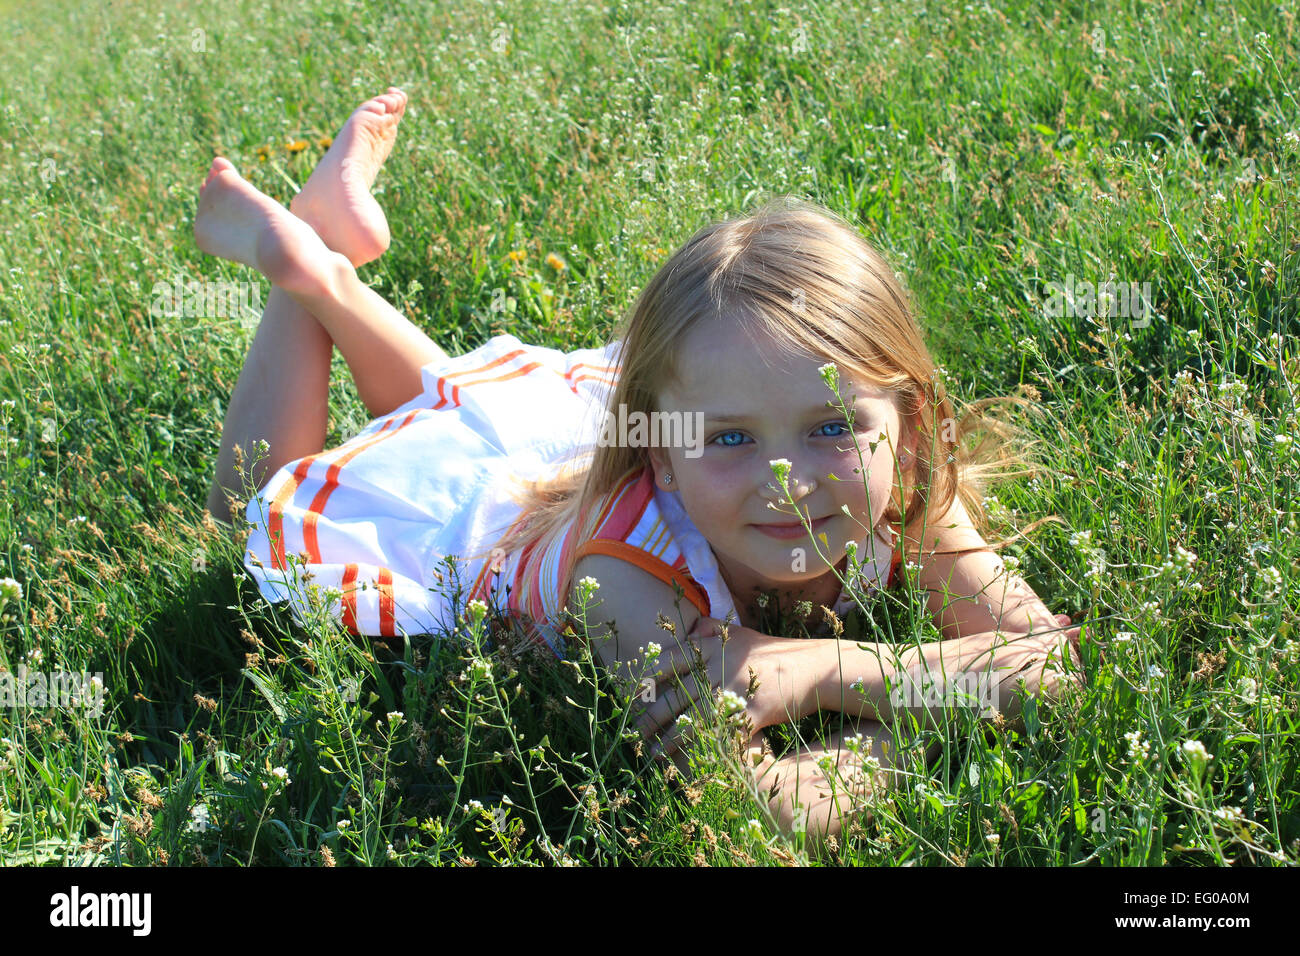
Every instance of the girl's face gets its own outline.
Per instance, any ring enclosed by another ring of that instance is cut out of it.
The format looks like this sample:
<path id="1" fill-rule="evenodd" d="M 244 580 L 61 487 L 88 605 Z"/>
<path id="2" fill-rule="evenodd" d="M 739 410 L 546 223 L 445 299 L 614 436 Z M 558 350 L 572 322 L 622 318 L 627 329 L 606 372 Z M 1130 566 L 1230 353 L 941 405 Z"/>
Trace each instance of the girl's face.
<path id="1" fill-rule="evenodd" d="M 851 429 L 842 413 L 826 404 L 837 401 L 818 371 L 824 361 L 787 355 L 769 340 L 759 341 L 719 321 L 698 324 L 681 344 L 679 367 L 682 384 L 660 390 L 659 411 L 703 414 L 703 454 L 691 458 L 684 447 L 648 449 L 659 488 L 680 494 L 683 507 L 711 546 L 739 606 L 752 597 L 753 590 L 813 584 L 844 557 L 846 542 L 867 542 L 887 507 L 895 481 L 896 451 L 906 451 L 912 460 L 916 438 L 902 435 L 900 415 L 890 392 L 841 377 L 840 392 L 846 404 L 857 411 Z M 767 507 L 785 497 L 768 462 L 785 458 L 792 463 L 788 483 L 790 502 L 812 522 L 812 535 L 826 535 L 827 544 L 815 543 L 789 504 Z"/>

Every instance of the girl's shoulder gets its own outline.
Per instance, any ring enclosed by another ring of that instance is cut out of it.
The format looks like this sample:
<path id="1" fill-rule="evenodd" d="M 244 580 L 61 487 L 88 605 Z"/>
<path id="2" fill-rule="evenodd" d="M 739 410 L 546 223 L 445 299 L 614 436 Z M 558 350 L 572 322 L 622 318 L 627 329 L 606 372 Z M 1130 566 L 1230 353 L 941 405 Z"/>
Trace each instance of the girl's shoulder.
<path id="1" fill-rule="evenodd" d="M 907 560 L 925 566 L 937 555 L 951 554 L 988 549 L 988 544 L 975 527 L 968 513 L 958 498 L 954 499 L 946 514 L 936 520 L 927 520 L 923 532 L 914 531 L 899 542 L 896 558 L 905 556 Z"/>
<path id="2" fill-rule="evenodd" d="M 657 503 L 652 472 L 648 467 L 628 472 L 602 500 L 591 522 L 591 533 L 577 543 L 574 554 L 575 569 L 573 581 L 581 578 L 576 566 L 584 559 L 598 556 L 634 567 L 670 589 L 681 588 L 688 603 L 696 607 L 700 614 L 708 614 L 710 603 L 707 594 L 692 577 L 687 560 Z"/>

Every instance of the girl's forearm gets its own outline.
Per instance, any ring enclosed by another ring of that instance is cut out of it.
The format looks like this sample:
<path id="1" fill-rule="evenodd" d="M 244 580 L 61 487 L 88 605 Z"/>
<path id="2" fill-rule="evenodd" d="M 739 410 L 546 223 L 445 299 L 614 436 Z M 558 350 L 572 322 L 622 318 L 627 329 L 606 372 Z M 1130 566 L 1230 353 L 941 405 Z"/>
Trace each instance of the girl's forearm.
<path id="1" fill-rule="evenodd" d="M 982 717 L 991 717 L 996 710 L 1009 720 L 1018 717 L 1021 705 L 1018 683 L 1023 677 L 1028 694 L 1052 693 L 1063 674 L 1063 661 L 1071 651 L 1060 631 L 1024 634 L 984 633 L 934 643 L 896 647 L 886 643 L 858 643 L 843 639 L 818 641 L 813 709 L 841 710 L 845 715 L 888 721 L 901 712 L 913 713 L 922 724 L 930 723 L 944 705 L 976 708 Z"/>

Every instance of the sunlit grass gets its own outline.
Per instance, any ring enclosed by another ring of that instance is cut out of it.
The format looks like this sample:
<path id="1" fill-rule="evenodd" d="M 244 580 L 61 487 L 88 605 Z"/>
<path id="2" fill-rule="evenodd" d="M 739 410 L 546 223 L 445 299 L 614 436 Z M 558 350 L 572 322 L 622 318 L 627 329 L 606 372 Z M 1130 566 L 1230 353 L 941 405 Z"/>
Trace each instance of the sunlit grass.
<path id="1" fill-rule="evenodd" d="M 51 708 L 0 708 L 0 860 L 10 863 L 792 863 L 812 860 L 799 840 L 780 836 L 728 757 L 699 750 L 699 779 L 684 788 L 638 755 L 616 689 L 583 657 L 561 665 L 515 647 L 495 615 L 397 649 L 348 639 L 324 616 L 306 634 L 258 597 L 233 545 L 202 516 L 224 410 L 253 330 L 235 320 L 152 316 L 152 286 L 174 278 L 259 279 L 197 251 L 191 233 L 198 187 L 214 154 L 227 156 L 258 188 L 287 203 L 356 103 L 393 83 L 412 96 L 397 145 L 376 189 L 393 227 L 393 248 L 362 275 L 454 355 L 505 331 L 532 343 L 572 349 L 600 343 L 669 253 L 701 225 L 782 191 L 809 196 L 854 219 L 907 280 L 952 393 L 964 400 L 1014 393 L 1041 400 L 1047 413 L 1024 422 L 1042 442 L 1042 473 L 993 488 L 987 505 L 998 536 L 1057 514 L 1007 551 L 1051 609 L 1086 619 L 1086 692 L 1055 707 L 1029 707 L 1022 726 L 975 729 L 967 713 L 954 716 L 938 763 L 909 762 L 914 786 L 875 798 L 846 831 L 837 859 L 880 864 L 1270 864 L 1300 860 L 1295 609 L 1298 86 L 1294 17 L 1276 4 L 1089 5 L 1082 20 L 1057 3 L 975 4 L 518 4 L 510 11 L 412 2 L 225 5 L 195 13 L 165 4 L 11 6 L 5 40 L 6 95 L 0 121 L 0 477 L 0 573 L 23 587 L 0 611 L 0 668 L 102 672 L 107 691 L 104 716 Z M 1049 284 L 1111 277 L 1152 287 L 1147 319 L 1049 314 Z M 330 443 L 342 443 L 368 421 L 339 356 L 332 379 Z M 907 606 L 881 602 L 851 635 L 919 629 Z M 819 623 L 820 612 L 782 614 L 788 634 Z"/>

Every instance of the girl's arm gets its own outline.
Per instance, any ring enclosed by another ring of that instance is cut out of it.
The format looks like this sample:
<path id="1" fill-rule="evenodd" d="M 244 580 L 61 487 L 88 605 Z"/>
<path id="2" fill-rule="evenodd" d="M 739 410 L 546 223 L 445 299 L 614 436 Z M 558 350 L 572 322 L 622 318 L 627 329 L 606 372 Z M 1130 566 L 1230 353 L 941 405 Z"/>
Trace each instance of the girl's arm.
<path id="1" fill-rule="evenodd" d="M 1071 642 L 1079 630 L 1065 630 L 1021 576 L 1006 573 L 1003 563 L 977 532 L 960 502 L 956 500 L 945 519 L 925 529 L 922 542 L 908 541 L 907 560 L 920 564 L 918 584 L 928 592 L 927 607 L 945 639 L 940 643 L 896 649 L 885 643 L 860 645 L 845 640 L 821 642 L 824 653 L 818 669 L 817 705 L 884 720 L 903 709 L 920 717 L 929 711 L 926 702 L 969 691 L 1010 719 L 1019 715 L 1018 678 L 1025 679 L 1027 693 L 1054 695 L 1065 672 L 1064 659 L 1069 658 L 1076 672 L 1080 663 Z M 924 684 L 934 682 L 929 698 Z"/>
<path id="2" fill-rule="evenodd" d="M 641 568 L 609 555 L 593 554 L 579 559 L 572 574 L 569 609 L 579 615 L 579 582 L 589 575 L 600 583 L 584 614 L 593 657 L 611 671 L 636 685 L 649 678 L 654 684 L 642 686 L 634 701 L 638 705 L 637 725 L 646 739 L 653 741 L 663 731 L 671 753 L 678 737 L 672 721 L 698 703 L 707 692 L 705 681 L 692 672 L 698 646 L 706 671 L 707 687 L 730 690 L 746 699 L 746 712 L 754 727 L 752 746 L 760 746 L 762 728 L 801 718 L 816 710 L 813 694 L 818 671 L 811 641 L 774 637 L 732 625 L 726 644 L 714 631 L 715 620 L 702 617 L 690 602 L 682 599 L 679 617 L 673 588 Z M 642 663 L 651 642 L 663 648 L 653 666 Z M 675 625 L 673 634 L 656 625 L 660 615 Z"/>

